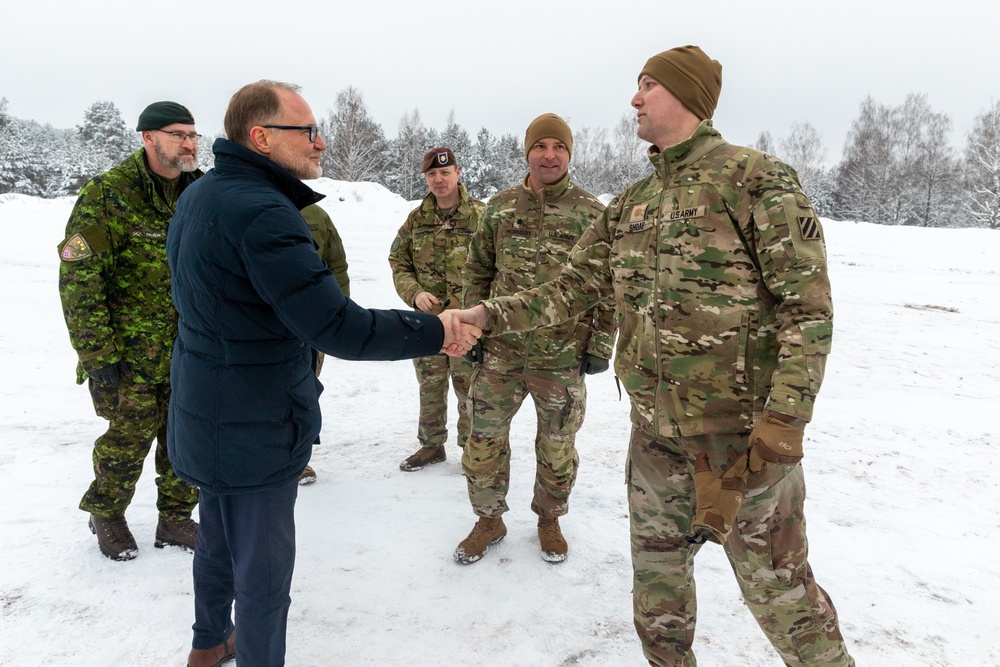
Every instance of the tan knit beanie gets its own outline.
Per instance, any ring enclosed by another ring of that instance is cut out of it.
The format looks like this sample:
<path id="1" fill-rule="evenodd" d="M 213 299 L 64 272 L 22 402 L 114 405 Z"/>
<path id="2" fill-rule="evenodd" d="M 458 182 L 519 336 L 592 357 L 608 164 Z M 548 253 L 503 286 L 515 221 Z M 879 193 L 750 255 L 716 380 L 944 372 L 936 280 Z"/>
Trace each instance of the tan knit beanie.
<path id="1" fill-rule="evenodd" d="M 689 110 L 701 120 L 712 119 L 721 90 L 721 65 L 718 61 L 711 59 L 697 46 L 687 45 L 659 53 L 648 60 L 639 75 L 639 80 L 644 75 L 648 75 L 666 88 Z"/>
<path id="2" fill-rule="evenodd" d="M 524 147 L 526 159 L 531 147 L 539 140 L 545 138 L 555 138 L 562 142 L 572 156 L 573 139 L 571 130 L 566 122 L 556 114 L 547 113 L 539 116 L 530 123 L 526 131 L 524 142 Z"/>

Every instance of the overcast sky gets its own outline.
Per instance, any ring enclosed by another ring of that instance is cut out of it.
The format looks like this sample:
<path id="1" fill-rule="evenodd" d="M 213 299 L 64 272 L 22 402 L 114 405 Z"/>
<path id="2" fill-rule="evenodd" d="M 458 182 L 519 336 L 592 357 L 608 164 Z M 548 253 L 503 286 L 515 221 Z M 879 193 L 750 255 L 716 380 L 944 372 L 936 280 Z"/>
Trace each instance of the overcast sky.
<path id="1" fill-rule="evenodd" d="M 1000 97 L 1000 3 L 995 0 L 910 1 L 880 0 L 642 2 L 627 0 L 444 2 L 437 0 L 389 1 L 211 0 L 146 3 L 133 0 L 14 0 L 4 10 L 5 33 L 0 43 L 0 97 L 7 97 L 9 114 L 67 129 L 81 123 L 85 109 L 97 100 L 112 100 L 132 127 L 147 103 L 167 98 L 188 105 L 203 133 L 220 133 L 227 100 L 239 86 L 262 77 L 298 83 L 318 118 L 327 114 L 340 90 L 352 85 L 360 89 L 375 120 L 393 138 L 401 115 L 417 108 L 426 126 L 443 129 L 449 110 L 472 136 L 484 125 L 492 132 L 522 134 L 531 118 L 548 111 L 564 116 L 573 127 L 613 127 L 629 106 L 638 73 L 650 55 L 679 45 L 697 44 L 723 65 L 723 89 L 714 124 L 731 143 L 751 144 L 764 129 L 780 140 L 794 122 L 810 122 L 820 131 L 830 161 L 839 159 L 848 129 L 866 95 L 883 104 L 899 105 L 909 93 L 927 93 L 931 107 L 952 117 L 954 142 L 961 145 L 974 117 Z"/>

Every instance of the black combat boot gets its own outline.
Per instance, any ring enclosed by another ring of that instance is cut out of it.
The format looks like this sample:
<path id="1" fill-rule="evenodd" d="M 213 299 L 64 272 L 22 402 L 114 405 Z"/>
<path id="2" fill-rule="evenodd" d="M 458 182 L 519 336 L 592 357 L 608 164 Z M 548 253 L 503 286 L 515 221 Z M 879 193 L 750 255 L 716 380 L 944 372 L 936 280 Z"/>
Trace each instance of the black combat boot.
<path id="1" fill-rule="evenodd" d="M 113 560 L 120 561 L 126 561 L 136 558 L 138 554 L 138 548 L 133 536 L 130 531 L 124 516 L 113 518 L 104 518 L 91 513 L 89 524 L 90 529 L 97 537 L 100 550 L 104 555 Z"/>
<path id="2" fill-rule="evenodd" d="M 194 551 L 198 534 L 199 524 L 190 518 L 171 520 L 160 518 L 156 527 L 154 547 L 161 548 L 168 546 L 179 546 Z"/>

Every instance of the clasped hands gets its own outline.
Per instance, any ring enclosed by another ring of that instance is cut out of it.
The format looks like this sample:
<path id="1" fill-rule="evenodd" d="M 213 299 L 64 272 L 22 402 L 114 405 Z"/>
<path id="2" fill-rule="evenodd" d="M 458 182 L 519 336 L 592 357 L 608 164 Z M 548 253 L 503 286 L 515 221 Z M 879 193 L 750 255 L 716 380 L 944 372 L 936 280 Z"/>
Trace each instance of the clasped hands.
<path id="1" fill-rule="evenodd" d="M 445 337 L 441 352 L 453 356 L 462 356 L 471 349 L 482 335 L 486 323 L 485 310 L 482 305 L 478 305 L 473 308 L 464 310 L 453 309 L 445 310 L 438 314 L 444 327 Z"/>

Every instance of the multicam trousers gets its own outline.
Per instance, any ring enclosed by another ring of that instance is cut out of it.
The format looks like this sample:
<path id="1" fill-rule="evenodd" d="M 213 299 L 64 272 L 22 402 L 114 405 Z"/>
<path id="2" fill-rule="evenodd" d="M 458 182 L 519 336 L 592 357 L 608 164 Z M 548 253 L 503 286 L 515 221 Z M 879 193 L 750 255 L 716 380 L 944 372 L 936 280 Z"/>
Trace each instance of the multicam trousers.
<path id="1" fill-rule="evenodd" d="M 470 422 L 467 404 L 470 378 L 473 368 L 473 364 L 462 357 L 454 357 L 441 354 L 413 359 L 420 392 L 420 404 L 418 430 L 418 441 L 422 447 L 438 447 L 447 441 L 447 415 L 448 381 L 450 376 L 458 404 L 458 444 L 463 447 L 470 434 Z"/>
<path id="2" fill-rule="evenodd" d="M 683 537 L 690 532 L 694 506 L 693 465 L 696 454 L 704 450 L 715 463 L 746 449 L 747 434 L 706 435 L 657 440 L 633 427 L 627 466 L 633 569 L 634 623 L 649 664 L 661 667 L 691 667 L 697 664 L 692 650 L 697 610 L 693 572 L 694 558 L 701 546 L 689 544 Z M 839 629 L 837 613 L 827 593 L 816 582 L 809 564 L 803 509 L 805 489 L 802 466 L 771 466 L 749 480 L 747 498 L 740 511 L 737 524 L 724 546 L 748 608 L 787 666 L 854 666 Z M 721 473 L 722 463 L 714 472 Z"/>
<path id="3" fill-rule="evenodd" d="M 109 421 L 108 431 L 95 441 L 93 453 L 94 480 L 80 502 L 80 509 L 107 518 L 121 517 L 130 503 L 153 439 L 157 440 L 155 460 L 158 511 L 161 518 L 175 520 L 189 517 L 198 499 L 198 489 L 177 477 L 169 461 L 167 453 L 166 430 L 170 388 L 168 384 L 133 383 L 124 378 L 116 388 L 89 380 L 96 413 Z"/>
<path id="4" fill-rule="evenodd" d="M 472 508 L 478 516 L 498 517 L 509 509 L 505 499 L 509 487 L 510 467 L 509 426 L 526 396 L 530 394 L 534 402 L 537 419 L 537 429 L 535 442 L 536 470 L 532 510 L 542 518 L 558 517 L 567 513 L 569 496 L 576 479 L 579 459 L 575 446 L 575 436 L 583 424 L 586 405 L 586 388 L 579 370 L 545 371 L 522 370 L 510 372 L 479 366 L 474 370 L 469 397 L 472 422 L 472 432 L 463 452 L 462 461 Z"/>

